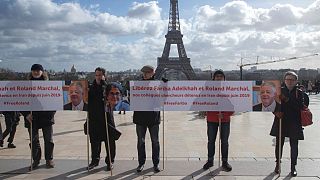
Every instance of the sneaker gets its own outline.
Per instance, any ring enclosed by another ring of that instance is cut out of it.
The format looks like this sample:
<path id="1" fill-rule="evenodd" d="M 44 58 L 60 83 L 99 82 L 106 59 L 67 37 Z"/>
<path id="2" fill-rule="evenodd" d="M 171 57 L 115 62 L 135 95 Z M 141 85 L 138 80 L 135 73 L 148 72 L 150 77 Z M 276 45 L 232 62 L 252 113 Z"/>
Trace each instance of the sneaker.
<path id="1" fill-rule="evenodd" d="M 213 166 L 213 161 L 208 161 L 204 164 L 203 168 L 204 170 L 208 170 L 209 168 Z"/>
<path id="2" fill-rule="evenodd" d="M 13 143 L 9 143 L 8 146 L 8 148 L 16 148 L 16 147 Z"/>
<path id="3" fill-rule="evenodd" d="M 136 170 L 139 174 L 143 169 L 144 167 L 144 164 L 140 165 L 136 168 Z"/>
<path id="4" fill-rule="evenodd" d="M 222 168 L 226 171 L 228 172 L 232 170 L 232 166 L 226 161 L 225 160 L 222 164 Z"/>
<path id="5" fill-rule="evenodd" d="M 39 167 L 40 161 L 34 161 L 32 164 L 32 169 L 37 169 Z M 31 170 L 31 167 L 29 167 L 29 170 Z"/>
<path id="6" fill-rule="evenodd" d="M 46 167 L 49 168 L 54 168 L 54 164 L 55 165 L 53 161 L 54 160 L 47 160 L 46 163 Z"/>

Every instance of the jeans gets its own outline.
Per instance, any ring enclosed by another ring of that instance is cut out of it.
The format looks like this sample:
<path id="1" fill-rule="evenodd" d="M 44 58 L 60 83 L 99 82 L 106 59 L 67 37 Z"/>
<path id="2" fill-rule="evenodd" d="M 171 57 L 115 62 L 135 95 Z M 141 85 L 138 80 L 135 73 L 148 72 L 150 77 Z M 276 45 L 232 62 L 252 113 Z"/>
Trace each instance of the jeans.
<path id="1" fill-rule="evenodd" d="M 208 151 L 208 161 L 212 161 L 214 160 L 215 148 L 215 143 L 219 125 L 219 123 L 213 122 L 207 122 L 207 127 L 208 145 L 207 144 Z M 229 148 L 228 140 L 230 132 L 230 122 L 222 122 L 221 125 L 221 130 L 220 134 L 221 138 L 221 147 L 222 157 L 222 161 L 228 161 L 228 146 Z"/>
<path id="2" fill-rule="evenodd" d="M 91 154 L 92 162 L 99 163 L 101 150 L 101 141 L 91 141 L 91 150 L 92 156 Z M 111 140 L 111 138 L 109 141 L 110 147 L 111 163 L 113 163 L 115 158 L 116 152 L 116 147 L 115 140 Z M 110 164 L 109 160 L 108 145 L 107 141 L 104 141 L 105 145 L 106 153 L 105 163 L 108 164 Z"/>
<path id="3" fill-rule="evenodd" d="M 145 137 L 147 129 L 149 129 L 149 131 L 152 143 L 152 159 L 154 166 L 158 166 L 160 159 L 160 152 L 159 133 L 159 124 L 158 124 L 149 127 L 147 126 L 136 125 L 136 131 L 138 140 L 137 147 L 138 153 L 138 157 L 139 165 L 141 165 L 145 164 L 146 159 L 145 144 Z"/>
<path id="4" fill-rule="evenodd" d="M 52 160 L 53 158 L 53 153 L 54 145 L 52 135 L 53 137 L 53 125 L 41 128 L 43 133 L 44 144 L 45 150 L 45 160 Z M 33 128 L 32 133 L 32 150 L 33 160 L 36 161 L 40 161 L 41 157 L 41 148 L 39 140 L 39 129 L 37 129 Z M 29 135 L 30 137 L 30 128 L 28 128 Z"/>
<path id="5" fill-rule="evenodd" d="M 291 165 L 295 165 L 297 164 L 298 150 L 298 139 L 296 139 L 290 138 L 290 151 L 291 161 Z M 275 150 L 276 162 L 279 162 L 279 158 L 280 160 L 282 157 L 283 148 L 284 144 L 285 137 L 282 137 L 281 140 L 281 151 L 280 158 L 279 157 L 279 136 L 277 136 L 276 139 L 276 146 Z"/>

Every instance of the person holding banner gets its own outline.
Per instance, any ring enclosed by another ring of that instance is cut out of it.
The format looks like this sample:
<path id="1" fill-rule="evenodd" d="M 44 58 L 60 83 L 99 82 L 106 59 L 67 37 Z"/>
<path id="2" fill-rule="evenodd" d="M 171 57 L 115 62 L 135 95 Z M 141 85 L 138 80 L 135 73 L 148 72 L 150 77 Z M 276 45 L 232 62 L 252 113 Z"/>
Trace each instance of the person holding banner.
<path id="1" fill-rule="evenodd" d="M 303 128 L 302 128 L 300 116 L 300 111 L 304 104 L 302 91 L 298 89 L 297 85 L 298 75 L 292 71 L 287 71 L 284 76 L 284 84 L 281 89 L 281 93 L 280 97 L 281 101 L 281 114 L 275 117 L 270 134 L 272 136 L 276 136 L 276 141 L 275 154 L 277 163 L 274 172 L 278 174 L 280 169 L 279 163 L 281 159 L 285 137 L 288 137 L 290 139 L 291 157 L 291 176 L 297 176 L 296 166 L 297 162 L 298 154 L 298 140 L 304 140 Z M 281 120 L 281 135 L 279 132 L 280 122 Z M 279 153 L 279 141 L 281 142 L 280 147 L 281 145 L 281 150 Z"/>
<path id="2" fill-rule="evenodd" d="M 105 159 L 105 163 L 107 164 L 107 170 L 110 171 L 113 167 L 114 160 L 116 152 L 116 145 L 115 143 L 117 130 L 115 129 L 115 125 L 113 115 L 113 111 L 114 107 L 118 102 L 121 96 L 121 93 L 119 89 L 114 83 L 108 85 L 105 80 L 105 69 L 98 67 L 95 71 L 95 79 L 89 87 L 88 105 L 89 125 L 89 132 L 91 147 L 91 156 L 92 160 L 88 167 L 89 170 L 99 165 L 101 149 L 101 142 L 105 141 L 105 147 L 107 155 Z M 108 136 L 107 138 L 106 120 L 107 116 L 108 128 Z M 109 149 L 110 151 L 110 157 L 109 154 Z M 109 141 L 106 140 L 109 139 Z"/>
<path id="3" fill-rule="evenodd" d="M 30 112 L 22 112 L 25 118 L 25 127 L 28 128 L 30 138 L 32 132 L 32 154 L 33 158 L 32 169 L 38 168 L 40 162 L 41 156 L 41 148 L 39 140 L 39 129 L 42 129 L 44 142 L 45 152 L 46 168 L 54 168 L 53 155 L 54 144 L 53 139 L 53 132 L 54 116 L 57 111 L 34 111 Z M 31 68 L 31 72 L 28 79 L 33 81 L 38 80 L 49 80 L 47 73 L 43 69 L 42 65 L 38 64 L 33 64 Z M 32 122 L 32 127 L 31 125 Z"/>
<path id="4" fill-rule="evenodd" d="M 145 141 L 145 137 L 147 129 L 149 129 L 149 131 L 152 143 L 152 156 L 153 166 L 154 172 L 160 172 L 159 164 L 160 160 L 160 150 L 159 135 L 160 113 L 159 111 L 134 111 L 133 117 L 133 121 L 136 125 L 137 142 L 138 158 L 139 165 L 136 169 L 137 172 L 141 172 L 144 168 L 144 165 L 146 160 Z M 152 66 L 146 65 L 140 70 L 143 74 L 143 79 L 141 80 L 147 81 L 154 80 L 154 69 Z"/>
<path id="5" fill-rule="evenodd" d="M 220 133 L 221 137 L 221 141 L 222 161 L 222 167 L 225 171 L 229 171 L 228 172 L 232 170 L 232 166 L 228 163 L 228 153 L 229 145 L 228 140 L 230 132 L 230 116 L 234 114 L 234 112 L 218 112 L 210 111 L 208 112 L 207 113 L 207 130 L 208 142 L 207 146 L 208 150 L 208 159 L 206 163 L 204 164 L 203 169 L 206 170 L 213 166 L 214 165 L 215 143 L 219 125 L 220 125 L 219 121 L 221 121 Z M 221 70 L 216 70 L 213 76 L 213 80 L 216 81 L 225 81 L 225 75 L 223 71 Z"/>

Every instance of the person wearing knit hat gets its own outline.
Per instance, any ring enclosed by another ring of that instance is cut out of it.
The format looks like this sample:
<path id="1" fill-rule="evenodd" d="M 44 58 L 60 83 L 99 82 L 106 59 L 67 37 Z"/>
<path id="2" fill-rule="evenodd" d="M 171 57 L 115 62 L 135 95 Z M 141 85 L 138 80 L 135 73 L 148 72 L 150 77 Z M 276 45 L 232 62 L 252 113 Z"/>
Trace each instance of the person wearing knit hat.
<path id="1" fill-rule="evenodd" d="M 33 64 L 31 67 L 31 71 L 44 71 L 44 69 L 42 65 L 40 64 Z"/>
<path id="2" fill-rule="evenodd" d="M 29 135 L 30 137 L 32 133 L 32 156 L 33 162 L 31 166 L 30 165 L 30 170 L 38 168 L 40 163 L 41 157 L 41 150 L 39 134 L 39 129 L 42 129 L 44 144 L 44 151 L 46 163 L 46 168 L 54 168 L 55 165 L 53 161 L 53 152 L 54 148 L 53 135 L 53 124 L 55 123 L 54 118 L 56 111 L 24 111 L 20 113 L 22 113 L 24 117 L 25 123 L 25 127 L 28 128 Z M 49 80 L 49 79 L 42 65 L 38 64 L 33 64 L 31 67 L 31 72 L 28 77 L 28 80 L 36 81 L 40 81 Z"/>

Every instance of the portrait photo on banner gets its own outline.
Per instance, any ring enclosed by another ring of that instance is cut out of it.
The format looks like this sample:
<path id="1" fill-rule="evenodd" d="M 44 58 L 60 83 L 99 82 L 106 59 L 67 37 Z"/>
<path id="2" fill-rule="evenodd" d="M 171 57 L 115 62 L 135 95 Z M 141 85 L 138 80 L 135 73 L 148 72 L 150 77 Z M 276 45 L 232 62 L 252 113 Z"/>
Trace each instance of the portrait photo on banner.
<path id="1" fill-rule="evenodd" d="M 65 83 L 63 86 L 63 100 L 64 104 L 63 108 L 64 110 L 83 111 L 87 111 L 88 107 L 88 82 L 84 80 L 82 81 L 65 81 Z"/>
<path id="2" fill-rule="evenodd" d="M 115 104 L 115 105 L 113 108 L 114 111 L 130 111 L 130 104 L 128 94 L 126 90 L 120 83 L 116 82 L 113 82 L 109 85 L 111 85 L 111 88 L 109 92 L 107 92 L 106 96 L 108 100 L 108 103 Z"/>
<path id="3" fill-rule="evenodd" d="M 255 81 L 253 88 L 253 111 L 268 112 L 274 112 L 279 110 L 281 102 L 280 101 L 281 89 L 281 85 L 280 81 L 276 80 L 263 80 L 261 81 Z"/>

